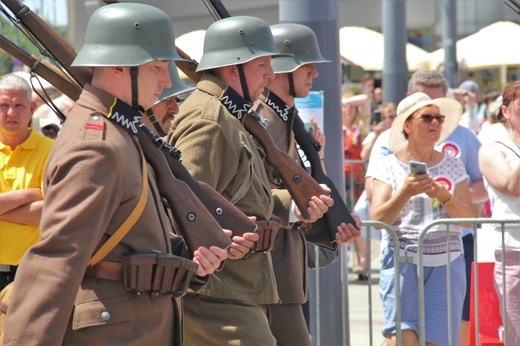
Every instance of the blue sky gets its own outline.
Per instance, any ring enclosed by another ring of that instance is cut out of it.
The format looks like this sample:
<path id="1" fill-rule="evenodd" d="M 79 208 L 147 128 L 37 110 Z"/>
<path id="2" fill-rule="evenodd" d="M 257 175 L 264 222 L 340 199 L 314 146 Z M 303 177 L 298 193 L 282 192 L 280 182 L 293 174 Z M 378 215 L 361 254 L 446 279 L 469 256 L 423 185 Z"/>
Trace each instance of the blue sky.
<path id="1" fill-rule="evenodd" d="M 24 4 L 25 4 L 32 10 L 51 25 L 62 26 L 67 24 L 67 0 L 23 0 Z"/>

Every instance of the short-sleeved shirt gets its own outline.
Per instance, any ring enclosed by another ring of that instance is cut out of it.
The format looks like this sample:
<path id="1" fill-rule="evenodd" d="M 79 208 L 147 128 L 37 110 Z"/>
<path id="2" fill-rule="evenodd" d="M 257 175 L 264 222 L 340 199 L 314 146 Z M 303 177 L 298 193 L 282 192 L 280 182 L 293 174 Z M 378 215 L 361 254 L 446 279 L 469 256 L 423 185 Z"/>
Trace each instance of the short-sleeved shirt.
<path id="1" fill-rule="evenodd" d="M 438 201 L 423 193 L 410 198 L 398 217 L 391 227 L 397 233 L 399 241 L 399 247 L 403 255 L 405 247 L 412 244 L 417 244 L 420 234 L 424 227 L 435 220 L 450 217 Z M 446 226 L 438 225 L 431 228 L 425 237 L 423 245 L 424 265 L 429 266 L 438 266 L 447 264 L 447 249 Z M 461 161 L 457 158 L 445 155 L 439 163 L 428 168 L 428 172 L 434 180 L 443 184 L 447 190 L 453 193 L 457 184 L 468 177 Z M 380 161 L 379 170 L 375 173 L 374 178 L 390 185 L 394 194 L 401 188 L 406 177 L 410 173 L 409 165 L 398 160 L 395 155 L 389 155 Z M 462 227 L 455 225 L 450 225 L 450 249 L 452 253 L 451 260 L 455 259 L 463 251 L 461 239 Z M 393 246 L 390 236 L 384 231 L 382 249 L 386 246 Z M 409 252 L 415 264 L 417 259 L 416 248 Z"/>
<path id="2" fill-rule="evenodd" d="M 463 164 L 469 177 L 468 184 L 483 178 L 478 165 L 478 153 L 481 143 L 473 132 L 467 128 L 459 125 L 456 128 L 445 141 L 436 146 L 436 150 L 440 151 L 445 154 L 459 158 Z M 390 129 L 384 132 L 377 138 L 370 155 L 370 160 L 367 167 L 366 177 L 374 176 L 379 167 L 376 163 L 380 159 L 393 153 L 389 146 L 389 141 Z M 463 235 L 472 234 L 473 228 L 463 228 Z"/>
<path id="3" fill-rule="evenodd" d="M 0 142 L 0 192 L 5 192 L 25 189 L 30 188 L 42 188 L 44 172 L 49 154 L 54 141 L 30 129 L 29 137 L 12 151 L 10 147 Z M 14 265 L 18 265 L 23 255 L 28 248 L 39 241 L 39 225 L 28 225 L 0 220 L 0 264 Z"/>

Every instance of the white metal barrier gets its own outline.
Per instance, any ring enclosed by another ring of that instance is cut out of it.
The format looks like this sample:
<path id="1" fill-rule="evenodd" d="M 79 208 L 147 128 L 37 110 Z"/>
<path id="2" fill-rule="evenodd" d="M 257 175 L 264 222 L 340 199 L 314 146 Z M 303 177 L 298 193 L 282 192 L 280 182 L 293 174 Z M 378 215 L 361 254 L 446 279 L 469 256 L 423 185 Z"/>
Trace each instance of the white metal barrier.
<path id="1" fill-rule="evenodd" d="M 511 220 L 505 219 L 481 218 L 451 218 L 449 219 L 441 219 L 433 221 L 422 230 L 419 237 L 417 246 L 418 260 L 417 270 L 418 278 L 419 330 L 419 345 L 426 345 L 425 334 L 425 319 L 424 296 L 424 281 L 420 279 L 424 276 L 423 255 L 423 249 L 422 245 L 428 230 L 435 226 L 442 225 L 448 226 L 446 231 L 449 236 L 450 225 L 473 224 L 475 241 L 474 252 L 474 259 L 478 258 L 478 231 L 477 227 L 483 224 L 489 224 L 500 225 L 502 236 L 502 258 L 505 258 L 504 239 L 504 231 L 507 224 L 520 224 L 520 219 Z M 476 344 L 479 345 L 479 322 L 478 305 L 479 301 L 478 296 L 478 289 L 474 291 L 475 297 L 475 330 Z M 451 314 L 448 313 L 449 339 L 449 346 L 458 345 L 458 340 L 451 340 L 451 329 L 452 325 Z M 474 285 L 475 288 L 479 286 L 478 267 L 475 264 Z M 505 287 L 505 270 L 502 270 L 502 295 L 506 300 Z M 451 279 L 450 266 L 447 266 L 447 282 L 448 288 L 451 287 Z M 452 304 L 450 290 L 448 289 L 448 312 Z M 506 303 L 502 304 L 502 316 L 506 316 Z M 449 264 L 450 260 L 450 242 L 448 241 L 448 247 L 447 254 Z M 504 341 L 504 345 L 508 345 L 507 336 Z M 504 330 L 507 330 L 507 326 L 504 319 Z"/>
<path id="2" fill-rule="evenodd" d="M 450 231 L 450 225 L 473 224 L 474 232 L 474 256 L 476 264 L 478 257 L 478 233 L 481 225 L 486 224 L 500 225 L 502 232 L 502 244 L 504 244 L 504 228 L 510 224 L 520 224 L 520 220 L 508 220 L 488 218 L 454 218 L 450 219 L 439 219 L 425 226 L 421 232 L 416 246 L 418 258 L 417 267 L 418 283 L 419 333 L 419 345 L 425 345 L 425 318 L 424 295 L 424 278 L 423 255 L 423 243 L 426 234 L 433 226 L 446 225 L 448 235 Z M 367 246 L 368 283 L 367 287 L 368 293 L 368 316 L 369 332 L 367 345 L 374 346 L 373 333 L 373 300 L 371 288 L 372 284 L 372 262 L 371 245 Z M 367 220 L 363 220 L 363 226 L 367 228 L 367 243 L 371 244 L 371 229 L 375 227 L 385 229 L 395 245 L 399 243 L 397 236 L 390 226 L 382 222 Z M 397 345 L 401 345 L 402 336 L 401 325 L 401 315 L 400 296 L 396 294 L 396 337 Z M 341 282 L 348 282 L 348 262 L 347 247 L 341 245 Z M 475 296 L 474 307 L 475 313 L 474 322 L 476 345 L 479 345 L 479 305 L 478 289 L 475 289 L 474 296 Z M 402 263 L 406 263 L 406 256 L 402 257 L 399 251 L 394 251 L 394 261 L 396 268 Z M 451 340 L 452 316 L 448 312 L 449 335 L 449 346 L 458 345 L 459 340 Z M 350 345 L 348 334 L 349 328 L 344 322 L 343 327 L 343 345 Z M 475 288 L 479 285 L 478 265 L 475 266 L 473 283 Z M 349 321 L 347 307 L 342 304 L 342 321 Z M 346 301 L 348 294 L 346 289 L 349 285 L 342 285 L 342 300 Z M 319 340 L 320 313 L 316 313 L 316 323 L 318 327 L 316 340 Z M 400 287 L 400 278 L 399 271 L 395 271 L 395 287 Z M 447 286 L 451 288 L 450 266 L 447 266 Z M 452 304 L 450 290 L 448 288 L 448 311 L 450 311 Z M 503 270 L 502 289 L 505 293 L 505 271 Z M 319 280 L 316 280 L 316 292 L 320 291 Z M 318 312 L 320 308 L 319 299 L 315 304 Z M 448 241 L 448 250 L 446 256 L 450 257 L 450 246 Z M 505 303 L 502 307 L 502 316 L 505 316 Z M 504 259 L 504 246 L 502 246 L 502 256 Z M 319 255 L 316 249 L 316 259 L 319 260 Z M 315 273 L 319 277 L 320 268 Z M 503 345 L 508 345 L 506 339 Z M 318 341 L 317 346 L 322 346 Z M 503 326 L 507 330 L 507 325 Z"/>

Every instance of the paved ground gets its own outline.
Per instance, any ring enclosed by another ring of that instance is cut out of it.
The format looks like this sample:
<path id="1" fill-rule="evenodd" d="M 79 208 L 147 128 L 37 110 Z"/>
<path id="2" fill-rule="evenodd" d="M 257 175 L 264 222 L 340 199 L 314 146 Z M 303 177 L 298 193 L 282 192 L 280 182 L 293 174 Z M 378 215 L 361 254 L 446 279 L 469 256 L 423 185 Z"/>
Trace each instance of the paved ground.
<path id="1" fill-rule="evenodd" d="M 379 276 L 379 255 L 380 243 L 377 241 L 372 241 L 372 257 L 371 286 L 369 286 L 368 281 L 360 281 L 357 274 L 349 272 L 349 307 L 350 329 L 350 346 L 368 346 L 373 345 L 375 346 L 384 345 L 384 339 L 381 333 L 381 329 L 383 324 L 383 317 L 381 301 L 378 290 Z M 370 333 L 369 312 L 370 301 L 369 292 L 371 292 L 372 320 L 372 333 Z M 353 268 L 353 252 L 349 250 L 349 268 Z M 372 341 L 369 337 L 372 336 Z"/>

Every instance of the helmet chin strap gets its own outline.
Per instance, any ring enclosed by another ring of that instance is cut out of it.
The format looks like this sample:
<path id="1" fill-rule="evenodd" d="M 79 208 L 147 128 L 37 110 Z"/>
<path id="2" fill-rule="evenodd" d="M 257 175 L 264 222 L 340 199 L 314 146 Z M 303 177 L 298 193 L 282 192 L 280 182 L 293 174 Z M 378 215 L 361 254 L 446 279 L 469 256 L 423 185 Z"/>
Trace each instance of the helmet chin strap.
<path id="1" fill-rule="evenodd" d="M 289 89 L 289 95 L 293 97 L 296 97 L 296 91 L 295 93 L 294 83 L 293 74 L 291 71 L 289 74 L 288 72 Z"/>
<path id="2" fill-rule="evenodd" d="M 143 107 L 139 105 L 138 100 L 138 80 L 137 82 L 139 72 L 138 70 L 138 66 L 132 66 L 130 69 L 131 80 L 132 98 L 132 108 L 137 111 L 145 112 L 144 108 Z"/>
<path id="3" fill-rule="evenodd" d="M 243 96 L 247 101 L 253 102 L 250 97 L 249 92 L 247 87 L 247 83 L 244 71 L 243 66 L 242 64 L 238 65 L 237 66 L 238 70 L 242 88 Z"/>

